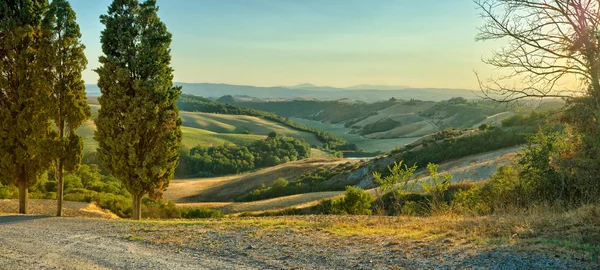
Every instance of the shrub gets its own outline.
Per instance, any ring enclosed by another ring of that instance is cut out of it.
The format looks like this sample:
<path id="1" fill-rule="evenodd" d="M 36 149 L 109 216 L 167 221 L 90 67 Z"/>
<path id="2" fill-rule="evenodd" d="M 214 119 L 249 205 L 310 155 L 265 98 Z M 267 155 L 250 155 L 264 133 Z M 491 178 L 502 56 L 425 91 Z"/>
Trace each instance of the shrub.
<path id="1" fill-rule="evenodd" d="M 64 177 L 63 182 L 64 180 L 64 191 L 65 193 L 69 193 L 71 189 L 83 188 L 84 187 L 83 185 L 80 177 L 76 175 L 72 174 L 66 174 Z"/>
<path id="2" fill-rule="evenodd" d="M 438 171 L 438 165 L 431 163 L 429 163 L 427 167 L 429 171 L 430 175 L 427 179 L 422 182 L 422 187 L 425 192 L 431 195 L 431 199 L 429 203 L 430 210 L 434 212 L 439 211 L 445 206 L 444 199 L 444 194 L 448 189 L 452 175 L 447 173 L 439 174 Z"/>
<path id="3" fill-rule="evenodd" d="M 16 187 L 11 185 L 7 185 L 9 186 L 0 186 L 0 199 L 14 199 L 18 197 L 18 191 Z"/>
<path id="4" fill-rule="evenodd" d="M 162 219 L 181 218 L 181 212 L 172 201 L 165 202 L 161 200 L 153 201 L 148 198 L 144 198 L 143 209 L 142 209 L 144 217 L 154 219 Z"/>
<path id="5" fill-rule="evenodd" d="M 181 212 L 181 216 L 184 218 L 189 219 L 210 218 L 220 218 L 224 216 L 222 212 L 218 210 L 206 208 L 193 208 L 189 209 L 185 208 L 180 210 Z"/>
<path id="6" fill-rule="evenodd" d="M 380 185 L 378 189 L 378 206 L 377 213 L 385 208 L 384 203 L 381 196 L 390 190 L 393 190 L 389 193 L 392 194 L 392 204 L 395 206 L 399 206 L 403 204 L 404 193 L 412 191 L 416 182 L 416 181 L 409 185 L 409 182 L 417 168 L 416 164 L 409 168 L 406 164 L 403 166 L 403 161 L 397 163 L 395 162 L 393 167 L 388 167 L 389 174 L 383 178 L 381 173 L 377 171 L 373 173 L 374 181 Z M 394 209 L 394 212 L 398 212 L 399 209 Z"/>
<path id="7" fill-rule="evenodd" d="M 369 215 L 372 213 L 371 206 L 372 203 L 375 199 L 373 195 L 362 189 L 357 187 L 348 186 L 346 188 L 345 197 L 337 199 L 332 202 L 332 208 L 334 213 L 342 214 L 357 215 Z"/>

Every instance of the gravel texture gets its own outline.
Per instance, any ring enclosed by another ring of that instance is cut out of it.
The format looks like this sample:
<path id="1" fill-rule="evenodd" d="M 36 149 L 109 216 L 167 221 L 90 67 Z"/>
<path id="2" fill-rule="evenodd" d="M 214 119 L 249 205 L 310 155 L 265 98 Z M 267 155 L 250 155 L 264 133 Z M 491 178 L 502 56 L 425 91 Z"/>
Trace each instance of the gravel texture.
<path id="1" fill-rule="evenodd" d="M 145 223 L 95 219 L 69 218 L 51 218 L 27 216 L 0 216 L 0 268 L 5 269 L 227 269 L 600 269 L 598 264 L 537 251 L 518 251 L 507 245 L 477 246 L 467 241 L 400 239 L 388 236 L 343 236 L 313 227 L 276 225 L 246 224 L 235 221 L 214 223 L 209 222 L 194 224 L 183 222 L 179 224 L 149 222 Z"/>

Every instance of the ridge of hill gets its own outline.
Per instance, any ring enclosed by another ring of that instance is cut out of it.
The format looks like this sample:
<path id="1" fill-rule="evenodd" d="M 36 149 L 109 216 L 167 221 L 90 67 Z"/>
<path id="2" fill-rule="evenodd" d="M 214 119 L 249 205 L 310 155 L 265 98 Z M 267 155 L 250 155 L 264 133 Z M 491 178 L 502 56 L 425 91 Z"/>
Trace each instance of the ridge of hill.
<path id="1" fill-rule="evenodd" d="M 208 97 L 219 97 L 225 95 L 230 95 L 234 96 L 239 95 L 249 96 L 262 99 L 301 99 L 306 98 L 324 100 L 337 100 L 346 98 L 368 102 L 374 102 L 387 100 L 393 97 L 400 99 L 417 99 L 431 101 L 440 101 L 449 99 L 455 97 L 462 97 L 470 99 L 479 98 L 472 90 L 458 89 L 430 88 L 411 88 L 403 86 L 365 85 L 360 85 L 343 88 L 324 86 L 317 86 L 310 84 L 303 84 L 295 86 L 284 86 L 266 87 L 243 85 L 236 85 L 212 83 L 188 83 L 176 82 L 174 85 L 183 86 L 182 93 Z M 100 91 L 96 84 L 86 84 L 87 96 L 100 96 Z"/>

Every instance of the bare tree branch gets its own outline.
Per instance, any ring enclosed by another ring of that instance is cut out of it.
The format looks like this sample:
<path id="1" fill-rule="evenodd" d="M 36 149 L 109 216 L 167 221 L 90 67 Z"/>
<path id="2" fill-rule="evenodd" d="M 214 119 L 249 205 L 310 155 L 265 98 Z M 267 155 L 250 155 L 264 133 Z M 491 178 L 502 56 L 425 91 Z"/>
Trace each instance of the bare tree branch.
<path id="1" fill-rule="evenodd" d="M 483 80 L 476 74 L 482 94 L 485 98 L 501 102 L 511 102 L 526 98 L 569 97 L 575 95 L 600 95 L 600 45 L 600 0 L 474 0 L 484 21 L 476 38 L 477 41 L 496 40 L 508 40 L 508 45 L 494 52 L 492 57 L 482 60 L 487 64 L 508 72 L 504 75 Z M 571 90 L 565 84 L 570 79 L 578 84 Z"/>

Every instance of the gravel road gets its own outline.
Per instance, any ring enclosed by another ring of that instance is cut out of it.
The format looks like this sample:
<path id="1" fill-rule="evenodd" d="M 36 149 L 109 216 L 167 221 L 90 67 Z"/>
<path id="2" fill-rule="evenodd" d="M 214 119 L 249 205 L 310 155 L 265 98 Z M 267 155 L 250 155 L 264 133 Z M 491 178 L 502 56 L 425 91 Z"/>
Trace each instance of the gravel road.
<path id="1" fill-rule="evenodd" d="M 403 240 L 386 236 L 339 236 L 317 228 L 253 225 L 249 223 L 240 223 L 243 219 L 227 219 L 222 222 L 140 223 L 110 220 L 82 218 L 61 218 L 30 216 L 0 216 L 0 269 L 600 269 L 597 263 L 535 251 L 520 252 L 509 246 L 478 247 L 471 244 L 446 240 L 423 241 L 416 239 Z M 324 219 L 337 217 L 298 217 L 297 219 Z M 259 221 L 269 221 L 268 217 Z"/>
<path id="2" fill-rule="evenodd" d="M 208 257 L 190 251 L 182 252 L 142 242 L 128 239 L 119 233 L 128 225 L 120 222 L 90 219 L 72 218 L 58 218 L 27 216 L 0 216 L 0 269 L 7 269 L 254 269 L 239 262 L 234 263 L 225 261 L 221 258 Z"/>

